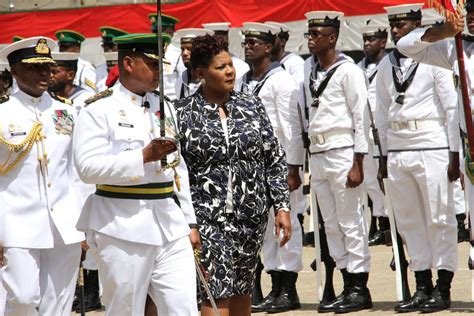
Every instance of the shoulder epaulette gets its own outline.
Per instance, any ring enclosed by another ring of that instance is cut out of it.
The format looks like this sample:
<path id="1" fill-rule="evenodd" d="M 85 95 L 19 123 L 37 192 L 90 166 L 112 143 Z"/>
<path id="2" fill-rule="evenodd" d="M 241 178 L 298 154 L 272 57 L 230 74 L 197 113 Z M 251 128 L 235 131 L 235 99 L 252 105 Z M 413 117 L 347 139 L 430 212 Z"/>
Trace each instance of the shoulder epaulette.
<path id="1" fill-rule="evenodd" d="M 152 93 L 156 95 L 156 96 L 160 96 L 160 92 L 156 90 L 155 89 Z M 164 97 L 166 101 L 171 102 L 171 99 L 165 95 Z"/>
<path id="2" fill-rule="evenodd" d="M 97 90 L 97 88 L 94 82 L 87 78 L 85 78 L 85 84 L 91 88 L 95 91 Z"/>
<path id="3" fill-rule="evenodd" d="M 73 101 L 71 99 L 65 98 L 56 94 L 57 93 L 50 93 L 51 97 L 56 100 L 63 103 L 70 105 L 74 104 L 73 103 Z"/>
<path id="4" fill-rule="evenodd" d="M 111 96 L 113 94 L 113 90 L 109 88 L 110 89 L 107 89 L 98 93 L 84 101 L 85 105 L 86 106 L 100 99 Z"/>
<path id="5" fill-rule="evenodd" d="M 3 103 L 7 102 L 9 99 L 9 95 L 2 95 L 4 96 L 0 96 L 0 104 Z"/>

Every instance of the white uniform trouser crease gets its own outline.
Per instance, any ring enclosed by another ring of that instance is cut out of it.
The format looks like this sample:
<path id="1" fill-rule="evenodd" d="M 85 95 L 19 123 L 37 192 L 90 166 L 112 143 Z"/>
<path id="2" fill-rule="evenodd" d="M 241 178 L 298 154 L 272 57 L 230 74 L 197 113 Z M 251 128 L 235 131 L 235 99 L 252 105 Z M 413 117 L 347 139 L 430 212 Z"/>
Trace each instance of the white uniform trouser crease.
<path id="1" fill-rule="evenodd" d="M 123 316 L 144 314 L 146 297 L 148 293 L 157 306 L 159 315 L 176 316 L 186 316 L 197 315 L 195 270 L 192 247 L 187 236 L 160 246 L 148 245 L 122 240 L 96 232 L 88 232 L 88 241 L 92 251 L 96 256 L 96 261 L 100 272 L 99 277 L 103 286 L 103 303 L 107 306 L 106 315 Z"/>
<path id="2" fill-rule="evenodd" d="M 452 199 L 453 191 L 447 177 L 448 157 L 448 150 L 432 150 L 430 151 L 419 151 L 393 152 L 388 154 L 388 175 L 391 183 L 390 191 L 394 213 L 398 231 L 406 244 L 410 259 L 410 267 L 412 271 L 420 271 L 433 268 L 457 271 L 457 227 L 454 209 L 447 207 Z"/>
<path id="3" fill-rule="evenodd" d="M 7 292 L 7 301 L 5 315 L 11 316 L 16 315 L 20 316 L 33 315 L 69 316 L 71 312 L 81 252 L 80 243 L 76 243 L 69 245 L 62 244 L 51 249 L 39 249 L 5 248 L 4 255 L 6 263 L 3 268 L 3 284 Z"/>
<path id="4" fill-rule="evenodd" d="M 364 182 L 367 193 L 372 201 L 372 215 L 376 217 L 387 217 L 384 205 L 384 197 L 383 193 L 380 188 L 377 178 L 378 168 L 378 163 L 377 158 L 373 158 L 370 154 L 364 156 L 364 161 L 363 165 L 364 173 Z"/>
<path id="5" fill-rule="evenodd" d="M 316 191 L 318 201 L 325 226 L 330 255 L 335 261 L 338 269 L 346 268 L 348 272 L 353 273 L 370 272 L 370 256 L 368 248 L 367 227 L 363 213 L 362 202 L 363 185 L 353 188 L 346 188 L 347 175 L 352 166 L 354 153 L 352 148 L 342 148 L 311 155 L 311 185 Z"/>

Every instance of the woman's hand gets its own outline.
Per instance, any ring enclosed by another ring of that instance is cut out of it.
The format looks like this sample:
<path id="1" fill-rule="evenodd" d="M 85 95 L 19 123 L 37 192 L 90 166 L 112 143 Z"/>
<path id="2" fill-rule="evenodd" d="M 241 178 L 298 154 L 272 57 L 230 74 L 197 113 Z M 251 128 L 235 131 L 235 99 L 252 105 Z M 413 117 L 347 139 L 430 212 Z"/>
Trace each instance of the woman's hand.
<path id="1" fill-rule="evenodd" d="M 190 241 L 192 245 L 193 250 L 201 250 L 201 241 L 199 232 L 197 228 L 192 228 L 190 233 L 189 236 Z"/>
<path id="2" fill-rule="evenodd" d="M 290 217 L 290 213 L 282 210 L 279 210 L 276 215 L 275 218 L 275 234 L 276 238 L 280 238 L 280 232 L 281 228 L 283 231 L 283 235 L 280 241 L 280 247 L 283 247 L 290 239 L 292 230 Z"/>

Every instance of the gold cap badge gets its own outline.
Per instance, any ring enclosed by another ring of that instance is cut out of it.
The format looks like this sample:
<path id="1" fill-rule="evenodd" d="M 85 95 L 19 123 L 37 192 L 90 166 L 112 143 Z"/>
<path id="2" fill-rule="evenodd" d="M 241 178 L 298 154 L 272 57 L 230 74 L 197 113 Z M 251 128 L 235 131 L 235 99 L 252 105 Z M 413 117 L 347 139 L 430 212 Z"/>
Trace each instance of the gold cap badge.
<path id="1" fill-rule="evenodd" d="M 50 52 L 50 48 L 48 47 L 46 39 L 39 39 L 35 48 L 35 52 L 38 54 L 49 54 Z"/>

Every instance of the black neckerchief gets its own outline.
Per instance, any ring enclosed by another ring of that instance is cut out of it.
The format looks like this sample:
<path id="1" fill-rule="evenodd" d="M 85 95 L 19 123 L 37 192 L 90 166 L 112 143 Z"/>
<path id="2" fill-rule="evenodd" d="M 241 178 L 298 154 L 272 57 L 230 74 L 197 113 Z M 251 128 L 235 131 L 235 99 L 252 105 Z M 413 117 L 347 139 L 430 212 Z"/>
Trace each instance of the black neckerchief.
<path id="1" fill-rule="evenodd" d="M 266 81 L 269 77 L 275 73 L 280 71 L 284 71 L 284 67 L 283 69 L 282 66 L 279 62 L 272 62 L 265 70 L 257 79 L 258 83 L 251 92 L 254 95 L 258 95 L 260 91 L 263 87 Z M 242 82 L 243 80 L 243 83 L 241 87 L 241 92 L 249 93 L 248 88 L 248 87 L 252 77 L 252 70 L 249 70 L 243 77 Z"/>
<path id="2" fill-rule="evenodd" d="M 368 68 L 368 66 L 373 63 L 370 63 L 368 58 L 365 57 L 363 61 L 364 69 L 369 82 L 369 84 L 371 84 L 376 75 L 378 71 L 378 62 L 375 67 L 372 71 L 373 72 L 369 74 L 367 66 Z"/>
<path id="3" fill-rule="evenodd" d="M 348 61 L 346 58 L 339 56 L 335 63 L 330 66 L 326 71 L 325 77 L 317 87 L 315 85 L 317 77 L 317 72 L 322 70 L 321 66 L 317 61 L 310 74 L 309 84 L 310 92 L 314 102 L 310 105 L 317 108 L 319 105 L 319 98 L 322 94 L 327 86 L 329 81 L 336 71 L 340 65 Z"/>
<path id="4" fill-rule="evenodd" d="M 474 42 L 474 36 L 466 34 L 462 34 L 462 40 L 469 42 Z"/>
<path id="5" fill-rule="evenodd" d="M 416 72 L 419 65 L 416 61 L 413 60 L 404 76 L 400 66 L 400 58 L 406 58 L 406 56 L 402 55 L 398 50 L 394 50 L 389 54 L 389 58 L 392 64 L 392 75 L 395 87 L 398 93 L 398 95 L 394 101 L 402 106 L 404 102 L 404 96 L 406 91 L 412 82 Z"/>

